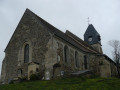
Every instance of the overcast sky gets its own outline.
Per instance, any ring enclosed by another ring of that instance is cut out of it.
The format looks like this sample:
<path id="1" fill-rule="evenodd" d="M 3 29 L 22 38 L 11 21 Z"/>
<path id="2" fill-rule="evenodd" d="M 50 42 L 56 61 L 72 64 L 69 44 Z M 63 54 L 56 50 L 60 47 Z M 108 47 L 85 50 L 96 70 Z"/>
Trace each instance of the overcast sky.
<path id="1" fill-rule="evenodd" d="M 120 40 L 120 0 L 0 0 L 0 66 L 1 68 L 3 57 L 4 59 L 4 49 L 5 49 L 7 45 L 21 18 L 27 7 L 39 16 L 47 21 L 59 29 L 64 32 L 67 30 L 68 30 L 80 37 L 82 39 L 83 39 L 83 35 L 88 25 L 87 19 L 89 16 L 90 20 L 90 23 L 94 25 L 94 26 L 101 36 L 102 41 L 102 45 L 104 53 L 108 55 L 108 56 L 112 58 L 112 53 L 111 55 L 112 49 L 108 44 L 108 41 L 116 39 L 116 40 Z"/>

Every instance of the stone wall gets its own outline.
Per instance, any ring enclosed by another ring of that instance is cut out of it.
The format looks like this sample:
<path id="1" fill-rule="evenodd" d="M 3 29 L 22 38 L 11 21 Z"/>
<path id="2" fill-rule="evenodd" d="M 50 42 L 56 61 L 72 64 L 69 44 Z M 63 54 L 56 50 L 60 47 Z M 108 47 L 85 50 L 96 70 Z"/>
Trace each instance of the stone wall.
<path id="1" fill-rule="evenodd" d="M 117 76 L 118 74 L 117 68 L 115 64 L 112 62 L 110 63 L 111 67 L 111 76 Z"/>
<path id="2" fill-rule="evenodd" d="M 81 70 L 85 70 L 84 65 L 84 58 L 85 54 L 87 56 L 88 68 L 88 69 L 93 70 L 95 75 L 103 77 L 110 77 L 111 75 L 111 66 L 109 61 L 105 59 L 105 57 L 104 56 L 90 53 L 85 53 L 87 52 L 82 51 L 71 45 L 63 40 L 56 36 L 54 36 L 53 41 L 53 61 L 55 62 L 51 62 L 53 63 L 49 66 L 53 65 L 52 66 L 57 63 L 61 66 L 53 68 L 53 73 L 54 73 L 53 77 L 57 77 L 60 76 L 62 70 L 63 71 L 65 72 L 63 73 L 68 73 L 68 74 L 72 72 L 80 71 Z M 66 63 L 65 64 L 64 47 L 67 46 L 69 50 L 69 61 Z M 75 53 L 77 50 L 79 57 L 78 61 L 79 60 L 80 67 L 76 67 L 75 62 Z"/>
<path id="3" fill-rule="evenodd" d="M 99 62 L 100 68 L 100 76 L 103 77 L 111 77 L 111 69 L 109 61 L 105 60 L 105 58 L 103 57 L 101 57 L 101 61 Z"/>
<path id="4" fill-rule="evenodd" d="M 105 57 L 101 55 L 96 55 L 94 54 L 90 56 L 90 68 L 94 70 L 95 74 L 96 75 L 102 77 L 110 77 L 111 75 L 111 69 L 110 62 L 109 61 L 105 59 Z"/>
<path id="5" fill-rule="evenodd" d="M 45 53 L 46 53 L 48 49 L 47 44 L 48 43 L 51 36 L 49 32 L 45 26 L 28 12 L 25 12 L 25 13 L 21 20 L 12 37 L 8 45 L 5 50 L 6 55 L 4 61 L 3 60 L 2 76 L 0 76 L 5 78 L 5 80 L 2 80 L 7 82 L 11 80 L 17 77 L 17 71 L 20 67 L 22 70 L 22 77 L 27 76 L 28 72 L 28 63 L 24 63 L 24 48 L 25 44 L 29 44 L 29 49 L 30 47 L 29 53 L 30 51 L 29 58 L 29 62 L 33 61 L 39 63 L 40 70 L 43 74 L 43 71 L 45 71 Z M 3 72 L 4 71 L 6 72 Z"/>
<path id="6" fill-rule="evenodd" d="M 53 41 L 53 61 L 54 61 L 53 65 L 57 63 L 57 64 L 61 65 L 59 67 L 55 67 L 53 71 L 54 71 L 54 77 L 60 76 L 61 72 L 64 71 L 64 73 L 68 74 L 72 72 L 76 72 L 77 71 L 86 69 L 84 67 L 84 55 L 88 55 L 86 56 L 89 57 L 89 54 L 84 52 L 80 50 L 68 43 L 56 36 L 54 36 Z M 69 59 L 67 63 L 65 63 L 64 48 L 66 46 L 67 46 L 69 51 L 68 55 L 69 57 Z M 75 52 L 78 52 L 78 56 L 79 56 L 78 58 L 79 62 L 78 60 L 79 66 L 80 67 L 76 67 L 75 62 Z M 89 58 L 87 58 L 88 62 L 88 70 L 89 68 Z"/>
<path id="7" fill-rule="evenodd" d="M 103 54 L 102 47 L 98 42 L 97 44 L 90 45 L 95 49 L 95 50 L 102 54 Z"/>
<path id="8" fill-rule="evenodd" d="M 6 70 L 7 64 L 5 58 L 4 59 L 2 62 L 2 66 L 1 73 L 1 82 L 3 82 L 5 80 L 6 76 Z"/>
<path id="9" fill-rule="evenodd" d="M 28 66 L 28 80 L 29 80 L 31 75 L 34 74 L 40 73 L 39 72 L 39 64 L 37 64 L 33 62 L 31 62 Z"/>

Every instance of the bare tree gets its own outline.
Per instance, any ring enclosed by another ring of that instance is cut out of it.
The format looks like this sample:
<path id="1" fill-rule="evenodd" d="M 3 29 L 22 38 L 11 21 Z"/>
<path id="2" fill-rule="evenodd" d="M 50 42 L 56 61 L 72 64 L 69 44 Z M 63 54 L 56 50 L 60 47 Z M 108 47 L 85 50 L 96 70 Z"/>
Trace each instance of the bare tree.
<path id="1" fill-rule="evenodd" d="M 109 43 L 109 45 L 113 47 L 113 58 L 117 65 L 119 65 L 120 53 L 120 41 L 118 40 L 111 40 L 107 43 Z"/>
<path id="2" fill-rule="evenodd" d="M 113 58 L 116 63 L 118 74 L 119 78 L 120 77 L 120 73 L 119 69 L 120 65 L 119 66 L 120 56 L 120 41 L 118 40 L 111 40 L 110 42 L 109 40 L 109 45 L 113 47 Z"/>

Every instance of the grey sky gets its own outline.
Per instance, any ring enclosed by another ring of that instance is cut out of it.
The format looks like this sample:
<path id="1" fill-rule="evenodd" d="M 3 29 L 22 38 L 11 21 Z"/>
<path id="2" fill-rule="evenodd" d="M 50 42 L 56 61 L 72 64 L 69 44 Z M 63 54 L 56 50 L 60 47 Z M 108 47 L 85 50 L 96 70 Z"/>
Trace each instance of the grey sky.
<path id="1" fill-rule="evenodd" d="M 5 49 L 7 45 L 21 18 L 26 8 L 28 8 L 38 15 L 39 16 L 47 21 L 59 29 L 65 32 L 65 30 L 69 30 L 73 33 L 80 37 L 82 39 L 83 39 L 83 35 L 88 25 L 87 20 L 88 17 L 90 17 L 90 23 L 92 23 L 101 36 L 103 48 L 104 53 L 111 57 L 112 59 L 112 57 L 111 53 L 112 49 L 107 43 L 110 39 L 111 40 L 115 39 L 120 40 L 120 0 L 0 0 L 0 66 L 1 68 L 3 57 L 4 59 L 4 49 Z"/>

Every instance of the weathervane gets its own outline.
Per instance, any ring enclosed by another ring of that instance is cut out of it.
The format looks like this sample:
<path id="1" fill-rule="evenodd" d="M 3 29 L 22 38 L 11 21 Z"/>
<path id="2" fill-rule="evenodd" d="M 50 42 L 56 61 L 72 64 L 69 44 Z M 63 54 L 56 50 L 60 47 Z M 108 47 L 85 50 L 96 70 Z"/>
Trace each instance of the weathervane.
<path id="1" fill-rule="evenodd" d="M 90 23 L 89 17 L 86 19 L 88 19 L 87 23 L 88 21 L 88 27 L 89 25 L 89 21 Z"/>

